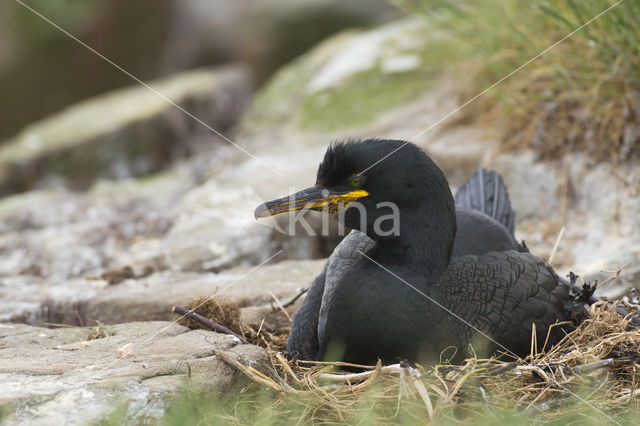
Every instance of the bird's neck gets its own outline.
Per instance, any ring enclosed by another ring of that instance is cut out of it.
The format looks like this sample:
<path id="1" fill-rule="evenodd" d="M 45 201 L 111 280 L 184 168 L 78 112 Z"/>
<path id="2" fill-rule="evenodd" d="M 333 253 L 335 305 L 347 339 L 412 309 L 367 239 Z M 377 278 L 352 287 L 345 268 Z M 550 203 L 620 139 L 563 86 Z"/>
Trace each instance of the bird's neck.
<path id="1" fill-rule="evenodd" d="M 456 232 L 455 211 L 452 211 L 452 206 L 446 205 L 437 206 L 425 204 L 416 210 L 400 213 L 400 230 L 399 235 L 387 238 L 377 239 L 378 247 L 386 259 L 393 259 L 395 263 L 410 265 L 413 270 L 431 281 L 435 280 L 442 274 L 449 264 Z"/>

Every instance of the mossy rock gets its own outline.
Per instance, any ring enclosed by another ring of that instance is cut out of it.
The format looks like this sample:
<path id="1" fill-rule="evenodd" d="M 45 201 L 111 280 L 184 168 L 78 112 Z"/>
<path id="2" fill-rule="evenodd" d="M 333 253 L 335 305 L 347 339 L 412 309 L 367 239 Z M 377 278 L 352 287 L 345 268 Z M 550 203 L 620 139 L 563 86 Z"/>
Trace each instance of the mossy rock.
<path id="1" fill-rule="evenodd" d="M 241 67 L 205 68 L 187 72 L 150 84 L 153 89 L 137 86 L 114 91 L 71 106 L 52 116 L 28 126 L 0 149 L 0 196 L 27 190 L 36 185 L 46 184 L 47 179 L 61 180 L 72 189 L 87 189 L 97 177 L 116 178 L 146 175 L 163 169 L 175 158 L 186 154 L 190 151 L 189 142 L 194 135 L 209 132 L 204 126 L 166 100 L 169 99 L 218 131 L 224 131 L 234 125 L 243 110 L 250 94 L 250 79 L 246 70 Z"/>
<path id="2" fill-rule="evenodd" d="M 330 38 L 279 71 L 258 94 L 242 125 L 243 132 L 252 133 L 268 128 L 287 126 L 301 132 L 337 132 L 344 130 L 367 128 L 381 116 L 392 109 L 411 103 L 430 89 L 447 64 L 455 59 L 455 47 L 453 42 L 430 29 L 427 22 L 418 18 L 407 18 L 367 31 L 347 31 Z"/>

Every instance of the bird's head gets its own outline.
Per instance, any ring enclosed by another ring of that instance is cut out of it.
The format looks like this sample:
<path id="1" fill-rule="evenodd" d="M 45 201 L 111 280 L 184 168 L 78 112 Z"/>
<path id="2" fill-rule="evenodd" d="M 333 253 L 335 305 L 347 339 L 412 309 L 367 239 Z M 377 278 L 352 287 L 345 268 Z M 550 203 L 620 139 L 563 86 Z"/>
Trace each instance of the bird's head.
<path id="1" fill-rule="evenodd" d="M 453 212 L 453 200 L 445 177 L 442 172 L 422 150 L 412 143 L 398 140 L 370 139 L 362 141 L 348 141 L 330 145 L 318 169 L 315 185 L 297 193 L 261 204 L 255 211 L 256 218 L 302 209 L 326 210 L 331 214 L 338 214 L 348 228 L 361 230 L 376 239 L 393 234 L 394 227 L 401 226 L 400 219 L 401 214 L 409 214 L 428 205 L 434 206 L 443 204 Z"/>

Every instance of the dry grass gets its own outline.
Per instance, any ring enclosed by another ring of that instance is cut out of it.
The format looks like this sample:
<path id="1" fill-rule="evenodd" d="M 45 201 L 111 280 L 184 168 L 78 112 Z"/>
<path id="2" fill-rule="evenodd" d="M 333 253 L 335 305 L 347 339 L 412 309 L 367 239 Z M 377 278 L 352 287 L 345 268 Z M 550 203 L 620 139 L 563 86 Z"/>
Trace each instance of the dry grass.
<path id="1" fill-rule="evenodd" d="M 292 313 L 281 307 L 272 305 L 271 310 L 258 325 L 248 324 L 241 321 L 240 308 L 236 303 L 228 299 L 219 297 L 202 297 L 184 303 L 184 307 L 227 328 L 241 336 L 249 343 L 263 347 L 270 351 L 285 351 L 290 326 L 276 327 L 265 326 L 266 319 L 270 319 L 269 323 L 273 322 L 290 324 Z M 179 324 L 194 329 L 209 329 L 201 323 L 186 316 L 178 315 L 177 319 Z"/>
<path id="2" fill-rule="evenodd" d="M 467 359 L 462 365 L 438 365 L 427 368 L 419 365 L 363 366 L 334 362 L 315 362 L 286 359 L 282 352 L 288 332 L 285 328 L 277 335 L 240 324 L 239 329 L 251 342 L 267 348 L 271 356 L 273 366 L 272 375 L 268 376 L 224 353 L 219 354 L 224 360 L 247 376 L 254 383 L 230 399 L 231 405 L 219 406 L 205 415 L 231 423 L 259 422 L 266 424 L 301 421 L 328 424 L 367 422 L 374 424 L 390 422 L 411 423 L 428 419 L 434 422 L 493 423 L 497 421 L 545 423 L 550 422 L 578 422 L 601 423 L 615 419 L 625 422 L 640 414 L 640 330 L 615 311 L 616 306 L 637 314 L 640 309 L 626 298 L 616 302 L 600 302 L 590 307 L 587 319 L 559 343 L 548 350 L 537 353 L 535 347 L 526 359 L 512 362 L 495 359 Z M 273 306 L 274 314 L 285 309 Z M 345 372 L 345 367 L 358 373 Z"/>
<path id="3" fill-rule="evenodd" d="M 277 392 L 272 409 L 295 402 L 303 411 L 297 415 L 308 420 L 324 423 L 341 423 L 365 417 L 377 424 L 401 415 L 401 420 L 428 419 L 438 422 L 452 420 L 472 423 L 493 421 L 501 412 L 518 417 L 536 414 L 536 422 L 560 421 L 568 416 L 590 420 L 595 416 L 606 422 L 608 416 L 624 417 L 626 412 L 640 409 L 640 329 L 629 326 L 629 320 L 617 314 L 610 303 L 600 302 L 590 308 L 590 318 L 549 351 L 535 355 L 521 361 L 508 362 L 495 359 L 468 359 L 461 365 L 440 365 L 429 368 L 404 365 L 386 366 L 355 366 L 350 364 L 298 361 L 287 361 L 280 352 L 272 352 L 272 360 L 279 377 L 269 378 L 258 372 L 249 370 L 234 359 L 225 359 L 254 381 Z M 362 369 L 362 373 L 335 372 L 345 366 Z"/>
<path id="4" fill-rule="evenodd" d="M 491 122 L 493 116 L 498 126 L 503 149 L 514 151 L 526 147 L 533 149 L 544 159 L 559 158 L 569 152 L 586 152 L 598 160 L 607 160 L 617 163 L 625 161 L 638 161 L 640 149 L 638 126 L 638 118 L 633 111 L 640 113 L 640 93 L 629 89 L 628 96 L 611 98 L 602 98 L 596 94 L 585 95 L 585 99 L 578 99 L 560 91 L 552 95 L 553 100 L 535 102 L 534 91 L 539 90 L 555 90 L 546 78 L 525 79 L 518 96 L 528 101 L 520 100 L 514 108 L 505 109 L 505 105 L 491 98 L 482 100 L 478 106 L 484 111 L 472 117 L 475 122 Z"/>
<path id="5" fill-rule="evenodd" d="M 213 321 L 241 335 L 240 310 L 236 303 L 228 299 L 216 297 L 202 297 L 193 299 L 184 304 L 185 308 Z M 177 323 L 192 329 L 207 329 L 202 324 L 186 316 L 180 316 Z"/>
<path id="6" fill-rule="evenodd" d="M 640 1 L 625 0 L 533 61 L 463 110 L 456 121 L 476 121 L 498 129 L 505 149 L 531 148 L 545 158 L 556 158 L 569 152 L 582 151 L 596 159 L 615 162 L 640 161 L 640 79 L 637 71 L 640 67 Z M 540 0 L 523 2 L 519 0 L 481 0 L 462 2 L 452 2 L 445 0 L 394 0 L 410 10 L 426 15 L 430 21 L 459 41 L 466 62 L 452 66 L 461 74 L 458 79 L 471 85 L 461 101 L 468 99 L 509 74 L 614 4 L 616 0 Z"/>

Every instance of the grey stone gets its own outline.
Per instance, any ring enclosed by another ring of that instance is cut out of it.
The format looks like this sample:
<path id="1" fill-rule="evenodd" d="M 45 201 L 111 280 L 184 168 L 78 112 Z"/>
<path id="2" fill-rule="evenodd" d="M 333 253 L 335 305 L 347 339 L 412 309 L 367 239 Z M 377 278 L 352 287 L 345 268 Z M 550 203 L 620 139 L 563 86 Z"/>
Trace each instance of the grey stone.
<path id="1" fill-rule="evenodd" d="M 219 359 L 214 353 L 214 349 L 226 352 L 243 363 L 269 374 L 270 359 L 264 349 L 250 345 L 237 345 L 234 337 L 201 330 L 192 330 L 167 322 L 144 322 L 103 327 L 108 337 L 87 340 L 92 328 L 70 328 L 50 329 L 18 324 L 0 324 L 0 406 L 12 412 L 5 421 L 9 424 L 27 423 L 32 424 L 85 424 L 102 419 L 118 408 L 126 407 L 127 421 L 136 422 L 155 421 L 163 415 L 171 400 L 189 384 L 206 388 L 208 392 L 219 395 L 247 381 L 245 376 Z M 119 349 L 131 344 L 130 355 L 119 356 Z"/>
<path id="2" fill-rule="evenodd" d="M 194 180 L 186 170 L 173 170 L 163 174 L 137 181 L 129 180 L 115 182 L 99 181 L 89 192 L 81 194 L 62 189 L 33 191 L 0 199 L 0 287 L 6 277 L 24 275 L 58 281 L 90 274 L 98 274 L 128 260 L 125 256 L 128 247 L 134 245 L 142 238 L 153 240 L 167 233 L 174 216 L 172 209 L 175 198 L 194 185 Z"/>
<path id="3" fill-rule="evenodd" d="M 220 272 L 206 274 L 191 272 L 163 271 L 143 278 L 126 280 L 118 284 L 110 285 L 104 280 L 79 278 L 60 282 L 53 285 L 44 280 L 26 276 L 13 277 L 3 281 L 0 287 L 0 300 L 8 302 L 0 305 L 0 321 L 24 322 L 39 325 L 44 323 L 86 325 L 93 324 L 97 321 L 108 324 L 150 320 L 171 320 L 174 316 L 170 308 L 176 304 L 183 304 L 194 298 L 218 295 L 230 299 L 243 307 L 256 306 L 271 303 L 273 296 L 284 304 L 298 293 L 300 289 L 309 286 L 314 278 L 322 269 L 325 260 L 309 261 L 293 261 L 289 260 L 258 268 L 248 267 L 237 267 Z M 267 316 L 262 310 L 258 315 Z"/>
<path id="4" fill-rule="evenodd" d="M 97 320 L 108 323 L 155 319 L 170 319 L 173 315 L 170 310 L 172 305 L 183 303 L 193 298 L 216 295 L 230 299 L 243 307 L 261 305 L 272 301 L 272 295 L 284 303 L 297 294 L 301 288 L 309 286 L 316 275 L 322 270 L 324 261 L 285 261 L 255 269 L 250 267 L 237 267 L 215 274 L 182 273 L 170 272 L 156 274 L 141 280 L 130 280 L 119 285 L 106 287 L 101 292 L 86 300 L 81 311 L 86 320 Z"/>
<path id="5" fill-rule="evenodd" d="M 214 129 L 224 132 L 235 124 L 249 98 L 251 83 L 247 70 L 238 65 L 217 69 L 205 68 L 187 72 L 149 84 L 154 90 L 139 86 L 118 90 L 74 105 L 46 119 L 26 127 L 14 138 L 0 147 L 0 196 L 29 189 L 36 185 L 43 186 L 60 180 L 73 189 L 87 189 L 98 177 L 119 178 L 144 175 L 164 169 L 174 160 L 194 150 L 193 141 L 198 134 L 206 134 L 207 129 L 168 101 L 177 104 Z"/>

